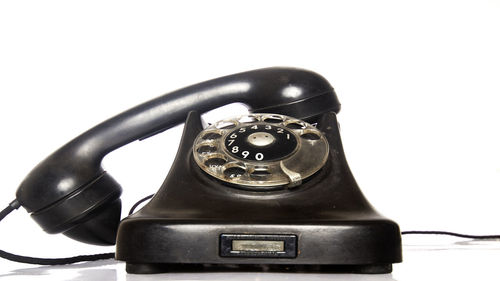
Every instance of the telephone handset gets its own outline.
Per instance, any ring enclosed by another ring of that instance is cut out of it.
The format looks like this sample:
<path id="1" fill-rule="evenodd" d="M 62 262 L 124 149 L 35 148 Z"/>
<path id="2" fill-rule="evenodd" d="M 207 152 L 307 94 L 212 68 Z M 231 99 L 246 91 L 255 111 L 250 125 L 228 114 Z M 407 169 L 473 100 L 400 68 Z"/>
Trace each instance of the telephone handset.
<path id="1" fill-rule="evenodd" d="M 127 272 L 146 273 L 168 271 L 173 265 L 188 264 L 242 265 L 251 264 L 315 266 L 341 266 L 341 270 L 375 273 L 390 272 L 393 263 L 401 261 L 400 233 L 397 224 L 378 215 L 360 192 L 349 170 L 343 154 L 336 118 L 341 105 L 327 80 L 315 73 L 294 68 L 267 68 L 232 75 L 208 81 L 172 92 L 130 109 L 90 129 L 56 151 L 36 166 L 20 185 L 16 199 L 48 233 L 60 233 L 83 242 L 100 245 L 117 244 L 116 259 L 127 261 Z M 184 132 L 176 159 L 164 183 L 150 202 L 137 212 L 120 222 L 121 202 L 121 187 L 100 165 L 106 154 L 135 140 L 147 138 L 185 121 Z M 223 120 L 203 129 L 200 113 L 235 101 L 248 106 L 250 114 Z"/>

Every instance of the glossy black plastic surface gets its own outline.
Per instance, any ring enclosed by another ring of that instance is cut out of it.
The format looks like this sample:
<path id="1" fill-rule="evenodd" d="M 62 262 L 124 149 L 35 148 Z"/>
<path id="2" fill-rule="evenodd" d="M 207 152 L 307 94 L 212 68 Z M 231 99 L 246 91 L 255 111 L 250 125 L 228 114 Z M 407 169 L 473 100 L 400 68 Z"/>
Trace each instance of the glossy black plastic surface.
<path id="1" fill-rule="evenodd" d="M 79 196 L 80 200 L 85 200 L 79 189 L 99 188 L 91 186 L 105 173 L 101 167 L 101 161 L 106 154 L 132 141 L 145 138 L 170 128 L 184 121 L 190 109 L 204 112 L 223 105 L 237 102 L 246 104 L 252 112 L 268 112 L 286 114 L 305 119 L 313 119 L 321 113 L 328 111 L 339 111 L 340 105 L 330 84 L 318 74 L 304 70 L 289 68 L 267 68 L 232 75 L 204 82 L 166 94 L 128 110 L 98 125 L 77 137 L 56 151 L 35 167 L 20 185 L 16 194 L 17 199 L 28 212 L 42 213 L 48 212 L 73 196 Z M 67 230 L 59 227 L 65 223 L 51 220 L 38 220 L 44 229 L 63 231 Z M 100 208 L 115 201 L 109 198 L 104 198 L 100 201 L 91 203 L 88 207 L 92 209 Z M 75 220 L 80 214 L 81 208 L 65 208 L 66 216 Z M 119 184 L 113 181 L 109 186 L 113 194 L 122 192 Z"/>
<path id="2" fill-rule="evenodd" d="M 401 262 L 401 239 L 398 225 L 378 214 L 361 193 L 348 167 L 342 147 L 335 112 L 322 114 L 318 127 L 325 135 L 330 145 L 328 160 L 324 168 L 300 186 L 276 191 L 248 191 L 230 187 L 203 173 L 192 158 L 192 142 L 202 129 L 200 115 L 191 113 L 186 124 L 183 137 L 174 164 L 162 186 L 149 203 L 136 213 L 124 219 L 119 227 L 116 258 L 127 262 L 127 271 L 134 273 L 150 273 L 169 270 L 178 265 L 194 264 L 235 265 L 249 264 L 284 265 L 318 265 L 339 266 L 348 271 L 379 273 L 390 272 L 392 263 Z M 260 255 L 253 257 L 220 256 L 221 234 L 271 235 L 293 235 L 297 237 L 297 256 L 272 258 Z"/>

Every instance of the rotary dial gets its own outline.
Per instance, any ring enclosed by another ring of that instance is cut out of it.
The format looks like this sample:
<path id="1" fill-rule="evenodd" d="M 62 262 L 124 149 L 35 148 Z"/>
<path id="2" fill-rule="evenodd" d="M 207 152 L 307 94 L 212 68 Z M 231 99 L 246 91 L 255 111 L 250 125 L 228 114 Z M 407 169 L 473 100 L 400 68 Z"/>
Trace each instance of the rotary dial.
<path id="1" fill-rule="evenodd" d="M 328 143 L 322 133 L 310 124 L 294 118 L 275 114 L 252 114 L 236 118 L 220 121 L 208 127 L 198 135 L 194 143 L 193 154 L 195 161 L 203 171 L 216 178 L 233 186 L 253 190 L 271 190 L 286 187 L 291 187 L 299 185 L 301 181 L 315 173 L 325 164 L 328 154 Z"/>

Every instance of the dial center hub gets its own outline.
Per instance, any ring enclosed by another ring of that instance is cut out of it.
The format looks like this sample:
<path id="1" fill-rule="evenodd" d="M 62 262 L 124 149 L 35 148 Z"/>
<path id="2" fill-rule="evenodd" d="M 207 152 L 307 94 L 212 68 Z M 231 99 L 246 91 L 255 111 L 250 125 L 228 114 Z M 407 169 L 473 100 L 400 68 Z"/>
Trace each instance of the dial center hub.
<path id="1" fill-rule="evenodd" d="M 264 147 L 269 145 L 275 142 L 275 138 L 272 134 L 265 132 L 257 132 L 250 134 L 247 138 L 247 142 L 251 144 L 252 145 L 259 147 Z"/>

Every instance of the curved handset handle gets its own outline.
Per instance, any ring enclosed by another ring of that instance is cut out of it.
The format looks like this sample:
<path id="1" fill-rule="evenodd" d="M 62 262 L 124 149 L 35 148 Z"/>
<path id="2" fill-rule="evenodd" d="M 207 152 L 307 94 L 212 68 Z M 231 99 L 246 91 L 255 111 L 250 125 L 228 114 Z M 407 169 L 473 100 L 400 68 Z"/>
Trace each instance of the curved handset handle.
<path id="1" fill-rule="evenodd" d="M 135 140 L 142 139 L 170 128 L 184 121 L 189 111 L 194 110 L 204 112 L 231 103 L 242 103 L 248 106 L 251 112 L 263 112 L 283 114 L 302 119 L 310 120 L 327 111 L 340 111 L 340 105 L 332 87 L 324 78 L 317 74 L 309 71 L 291 68 L 266 68 L 227 76 L 207 81 L 169 93 L 139 105 L 99 124 L 74 139 L 53 153 L 34 168 L 21 184 L 16 195 L 19 202 L 47 232 L 61 232 L 74 227 L 77 223 L 75 217 L 83 212 L 91 212 L 107 202 L 118 198 L 121 190 L 118 184 L 102 170 L 101 163 L 103 157 L 110 152 Z M 87 199 L 90 203 L 78 201 L 80 197 Z"/>

